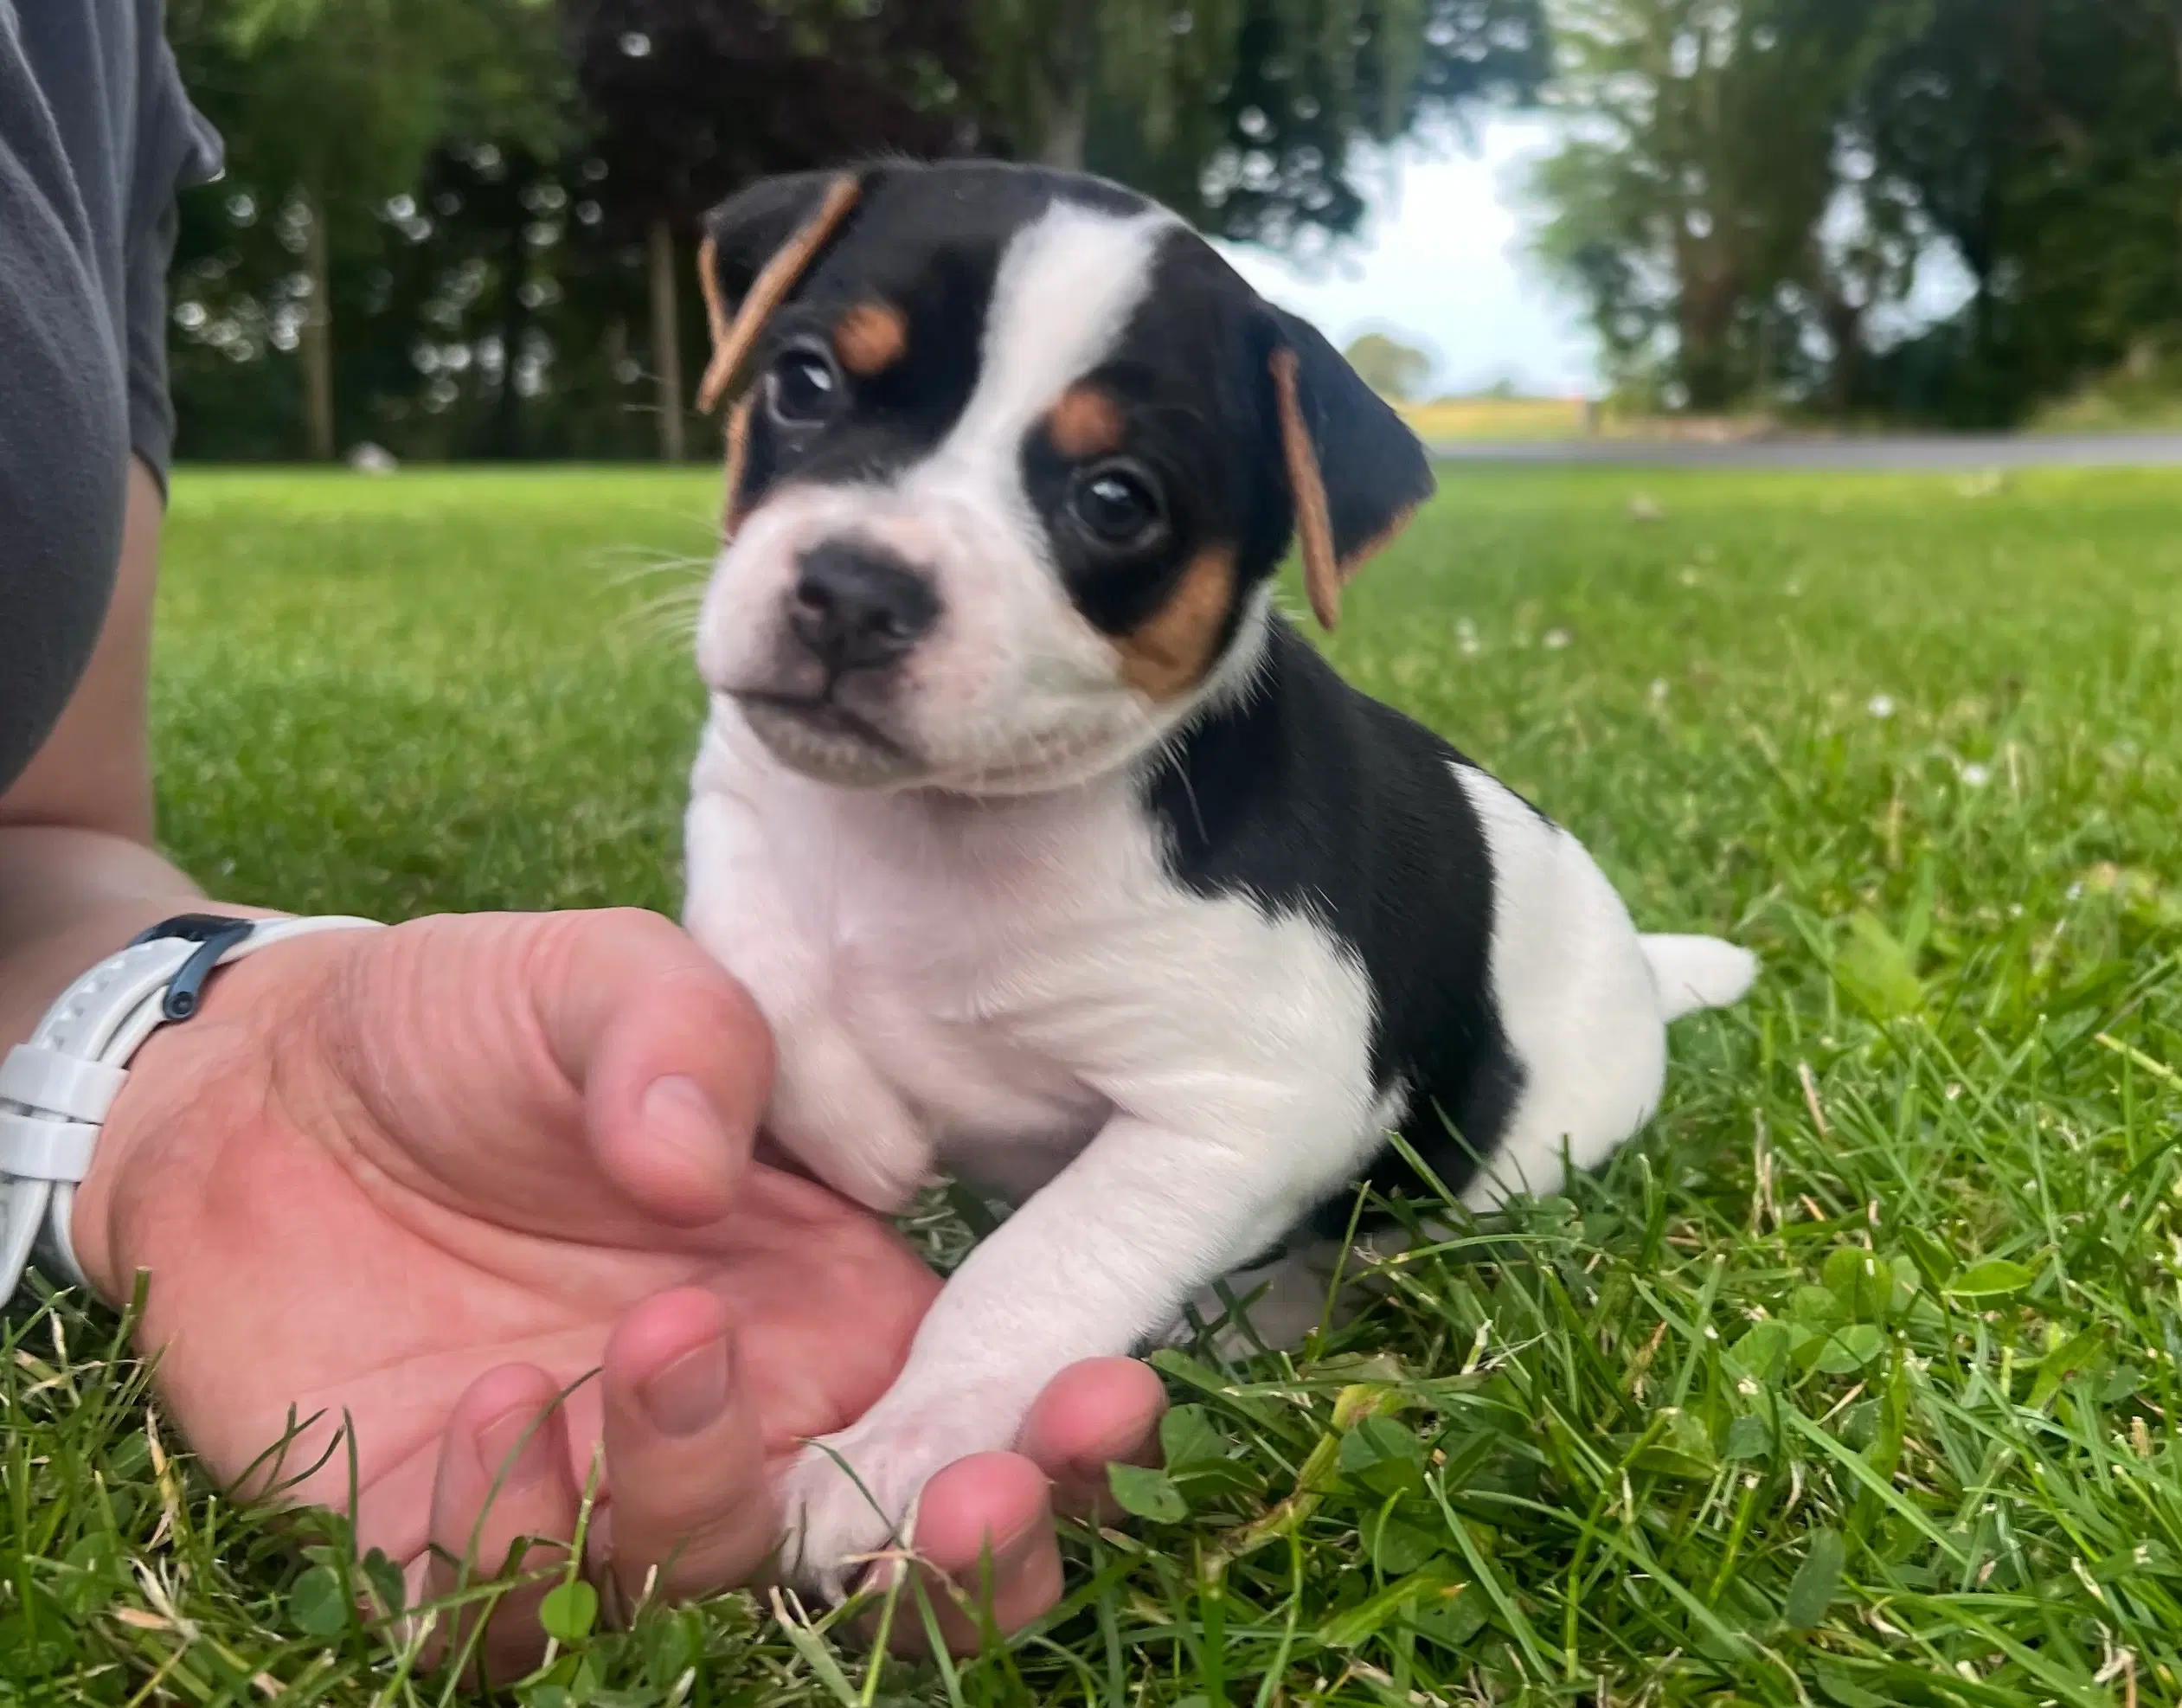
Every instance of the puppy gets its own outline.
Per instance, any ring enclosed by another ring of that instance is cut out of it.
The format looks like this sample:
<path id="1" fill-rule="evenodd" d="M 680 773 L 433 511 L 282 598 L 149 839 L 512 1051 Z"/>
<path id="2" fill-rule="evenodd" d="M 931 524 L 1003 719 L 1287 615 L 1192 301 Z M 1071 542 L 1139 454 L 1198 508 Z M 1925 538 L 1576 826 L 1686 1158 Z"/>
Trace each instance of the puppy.
<path id="1" fill-rule="evenodd" d="M 754 992 L 778 1039 L 771 1133 L 820 1179 L 877 1210 L 899 1210 L 939 1165 L 1018 1207 L 948 1282 L 894 1386 L 866 1416 L 794 1464 L 785 1489 L 801 1579 L 833 1596 L 905 1528 L 927 1477 L 966 1454 L 1011 1446 L 1031 1400 L 1063 1366 L 1159 1337 L 1210 1282 L 1344 1228 L 1357 1182 L 1402 1185 L 1394 1130 L 1478 1207 L 1598 1163 L 1647 1119 L 1661 1093 L 1668 1020 L 1742 995 L 1755 964 L 1725 942 L 1642 936 L 1578 843 L 1423 727 L 1349 689 L 1272 607 L 1274 573 L 1299 538 L 1315 613 L 1332 627 L 1344 582 L 1434 491 L 1422 446 L 1315 331 L 1263 301 L 1176 216 L 1110 183 L 1042 169 L 895 164 L 761 182 L 709 216 L 703 276 L 716 340 L 703 401 L 731 397 L 725 545 L 702 611 L 696 652 L 711 701 L 687 821 L 688 928 Z"/>

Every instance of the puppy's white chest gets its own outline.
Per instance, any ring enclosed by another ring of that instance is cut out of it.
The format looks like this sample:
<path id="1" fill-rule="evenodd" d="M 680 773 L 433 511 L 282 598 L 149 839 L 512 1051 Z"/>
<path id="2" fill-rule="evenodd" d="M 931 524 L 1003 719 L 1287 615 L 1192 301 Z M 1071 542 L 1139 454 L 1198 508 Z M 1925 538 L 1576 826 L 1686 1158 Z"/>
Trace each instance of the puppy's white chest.
<path id="1" fill-rule="evenodd" d="M 898 1202 L 942 1154 L 950 1169 L 1018 1200 L 1036 1190 L 1119 1114 L 1160 1130 L 1176 1145 L 1247 1155 L 1291 1128 L 1347 1156 L 1366 1133 L 1374 1090 L 1370 1076 L 1370 991 L 1339 944 L 1307 916 L 1267 915 L 1245 897 L 1204 898 L 1178 886 L 1164 870 L 1156 832 L 1126 777 L 1050 796 L 959 803 L 829 790 L 774 767 L 717 728 L 699 765 L 690 828 L 690 928 L 751 989 L 773 1025 L 780 1059 L 771 1117 L 776 1133 L 842 1189 L 873 1204 Z M 1291 1166 L 1277 1143 L 1265 1162 L 1279 1174 Z"/>
<path id="2" fill-rule="evenodd" d="M 916 911 L 889 919 L 863 917 L 870 896 L 858 897 L 841 916 L 846 928 L 831 952 L 833 1012 L 875 1069 L 924 1120 L 942 1155 L 1021 1144 L 1073 1147 L 1093 1134 L 1107 1114 L 1106 1101 L 1083 1086 L 1074 1069 L 1020 1037 L 1011 1026 L 1010 986 L 1019 981 L 1001 955 L 972 941 L 962 897 L 901 898 Z M 956 923 L 953 933 L 921 928 L 950 915 Z"/>
<path id="3" fill-rule="evenodd" d="M 1097 1130 L 1110 1109 L 1040 1023 L 1062 999 L 1071 944 L 1084 940 L 1081 915 L 1105 908 L 1068 851 L 1084 844 L 1037 823 L 992 831 L 981 813 L 953 825 L 928 810 L 889 798 L 844 796 L 778 770 L 716 724 L 699 764 L 690 827 L 690 923 L 694 933 L 749 985 L 780 1037 L 784 1075 L 812 1036 L 831 1037 L 913 1114 L 931 1144 L 953 1156 L 1002 1146 L 1070 1152 Z"/>

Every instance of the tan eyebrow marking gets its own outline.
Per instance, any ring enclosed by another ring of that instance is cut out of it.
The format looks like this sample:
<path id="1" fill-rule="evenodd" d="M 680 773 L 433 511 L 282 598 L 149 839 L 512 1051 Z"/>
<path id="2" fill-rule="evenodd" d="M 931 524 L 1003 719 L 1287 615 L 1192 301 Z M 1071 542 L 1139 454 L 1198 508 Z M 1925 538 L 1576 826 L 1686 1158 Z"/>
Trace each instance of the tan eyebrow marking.
<path id="1" fill-rule="evenodd" d="M 1081 461 L 1113 453 L 1122 447 L 1126 427 L 1120 405 L 1107 394 L 1094 385 L 1079 384 L 1069 389 L 1048 415 L 1048 433 L 1056 449 L 1065 459 Z"/>
<path id="2" fill-rule="evenodd" d="M 889 304 L 872 300 L 851 308 L 835 329 L 832 340 L 836 354 L 849 373 L 866 378 L 876 376 L 901 361 L 908 350 L 908 320 L 901 310 Z"/>

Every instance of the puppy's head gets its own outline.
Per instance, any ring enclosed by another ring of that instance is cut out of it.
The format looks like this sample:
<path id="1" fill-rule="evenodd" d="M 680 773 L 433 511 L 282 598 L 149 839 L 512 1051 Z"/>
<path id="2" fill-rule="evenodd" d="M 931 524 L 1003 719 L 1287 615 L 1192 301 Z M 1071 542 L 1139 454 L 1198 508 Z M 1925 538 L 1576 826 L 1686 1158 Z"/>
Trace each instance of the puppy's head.
<path id="1" fill-rule="evenodd" d="M 1171 214 L 1104 182 L 1039 169 L 972 164 L 807 175 L 760 182 L 710 215 L 703 258 L 716 345 L 703 401 L 729 400 L 727 536 L 699 626 L 702 673 L 783 763 L 833 784 L 1003 793 L 1058 787 L 1124 764 L 1161 740 L 1208 697 L 1246 677 L 1263 638 L 1267 584 L 1300 531 L 1313 608 L 1332 626 L 1344 582 L 1433 490 L 1431 469 L 1414 435 L 1314 330 L 1267 304 Z"/>

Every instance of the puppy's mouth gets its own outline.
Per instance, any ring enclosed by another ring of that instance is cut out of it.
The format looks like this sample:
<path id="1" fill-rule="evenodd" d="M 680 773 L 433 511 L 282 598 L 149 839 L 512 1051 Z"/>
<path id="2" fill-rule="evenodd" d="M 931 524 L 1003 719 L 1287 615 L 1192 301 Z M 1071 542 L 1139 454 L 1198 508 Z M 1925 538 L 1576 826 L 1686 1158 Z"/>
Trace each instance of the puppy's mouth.
<path id="1" fill-rule="evenodd" d="M 815 695 L 798 695 L 767 688 L 729 690 L 752 731 L 784 765 L 822 780 L 850 787 L 879 787 L 914 781 L 926 774 L 926 761 L 873 722 L 842 703 L 830 690 Z"/>
<path id="2" fill-rule="evenodd" d="M 898 742 L 865 718 L 839 703 L 830 693 L 813 697 L 759 690 L 739 691 L 733 696 L 748 711 L 757 708 L 767 715 L 791 720 L 818 734 L 856 739 L 887 752 L 909 757 Z"/>

